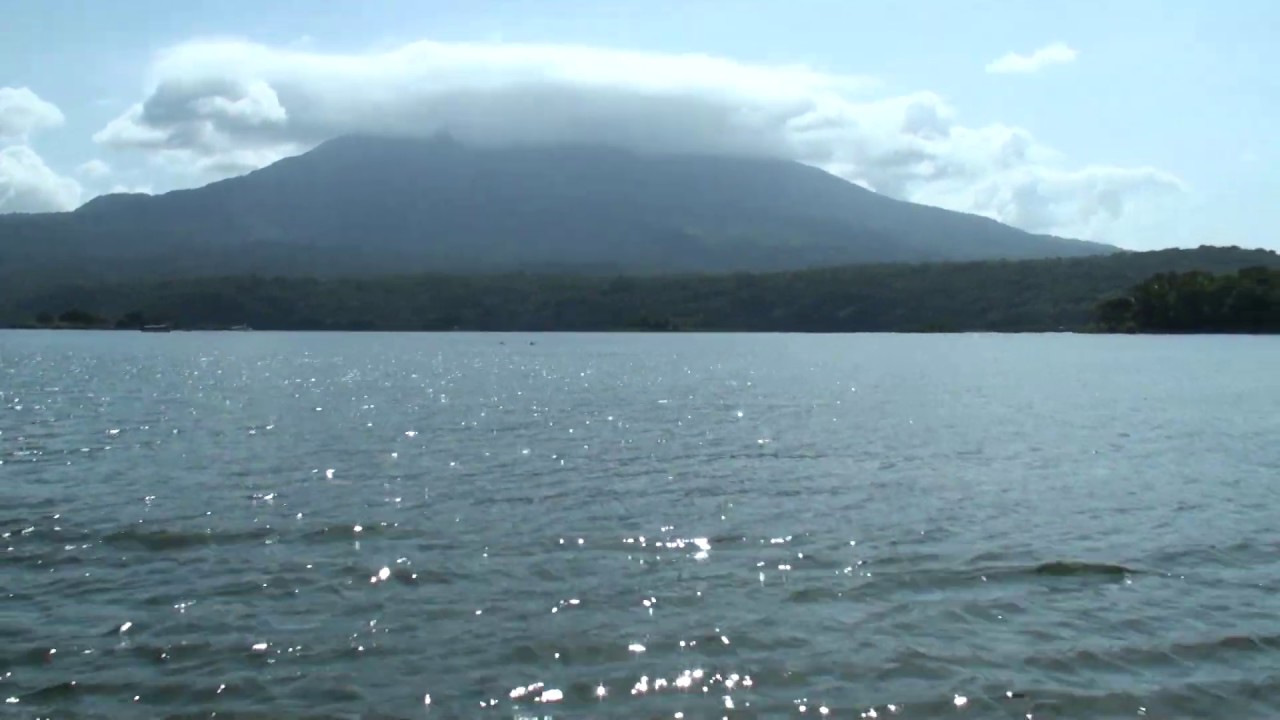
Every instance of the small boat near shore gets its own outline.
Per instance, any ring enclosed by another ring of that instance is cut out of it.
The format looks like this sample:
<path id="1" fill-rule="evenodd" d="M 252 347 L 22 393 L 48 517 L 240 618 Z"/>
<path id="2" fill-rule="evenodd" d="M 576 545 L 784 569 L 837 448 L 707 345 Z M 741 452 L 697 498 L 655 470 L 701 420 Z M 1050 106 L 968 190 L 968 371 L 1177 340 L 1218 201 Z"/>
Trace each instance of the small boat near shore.
<path id="1" fill-rule="evenodd" d="M 166 324 L 153 324 L 149 325 L 144 325 L 140 327 L 141 332 L 148 333 L 166 333 L 171 332 L 172 329 L 170 325 Z"/>

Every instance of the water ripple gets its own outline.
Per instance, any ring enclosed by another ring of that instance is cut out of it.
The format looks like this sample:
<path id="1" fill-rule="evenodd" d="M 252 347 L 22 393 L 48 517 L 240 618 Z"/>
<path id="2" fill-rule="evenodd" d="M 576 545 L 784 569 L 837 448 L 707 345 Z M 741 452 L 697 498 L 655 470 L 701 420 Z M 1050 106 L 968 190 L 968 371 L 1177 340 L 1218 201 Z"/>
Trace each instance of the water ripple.
<path id="1" fill-rule="evenodd" d="M 1266 388 L 1280 357 L 1280 343 L 1228 339 L 956 336 L 898 337 L 584 336 L 372 335 L 44 333 L 3 333 L 0 362 L 0 715 L 72 717 L 668 717 L 928 718 L 937 717 L 1266 717 L 1280 715 L 1280 623 L 1274 610 L 1280 570 L 1271 510 L 1277 502 L 1280 422 Z"/>

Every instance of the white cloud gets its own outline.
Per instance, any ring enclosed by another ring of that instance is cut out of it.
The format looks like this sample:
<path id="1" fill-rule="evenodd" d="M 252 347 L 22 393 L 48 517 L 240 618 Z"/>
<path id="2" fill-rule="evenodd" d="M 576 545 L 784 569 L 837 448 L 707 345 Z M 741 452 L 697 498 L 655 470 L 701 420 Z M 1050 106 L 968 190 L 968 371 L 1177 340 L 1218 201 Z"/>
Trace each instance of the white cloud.
<path id="1" fill-rule="evenodd" d="M 81 186 L 73 179 L 60 176 L 46 165 L 40 156 L 29 147 L 22 145 L 0 148 L 0 213 L 60 211 L 73 209 L 81 202 Z"/>
<path id="2" fill-rule="evenodd" d="M 428 135 L 444 130 L 461 140 L 479 143 L 603 143 L 645 151 L 728 153 L 787 158 L 821 167 L 890 195 L 983 214 L 1037 231 L 1082 235 L 1123 214 L 1133 197 L 1179 189 L 1177 178 L 1155 170 L 1100 167 L 1071 168 L 1061 156 L 1021 129 L 1002 125 L 966 126 L 944 99 L 929 91 L 885 95 L 873 79 L 829 74 L 808 67 L 750 65 L 712 56 L 638 53 L 577 46 L 417 42 L 386 52 L 335 54 L 233 41 L 193 41 L 172 48 L 155 58 L 146 96 L 94 135 L 104 145 L 145 149 L 175 165 L 216 177 L 251 170 L 341 134 Z"/>
<path id="3" fill-rule="evenodd" d="M 1024 167 L 971 184 L 941 185 L 928 189 L 921 199 L 929 204 L 964 206 L 976 213 L 999 219 L 1009 224 L 1038 232 L 1050 232 L 1068 227 L 1074 236 L 1100 239 L 1106 237 L 1108 229 L 1122 218 L 1131 206 L 1185 191 L 1185 186 L 1176 178 L 1155 168 L 1122 168 L 1102 166 L 1091 166 L 1074 170 Z"/>
<path id="4" fill-rule="evenodd" d="M 62 112 L 54 105 L 40 98 L 28 88 L 0 87 L 0 140 L 6 139 L 24 141 L 30 134 L 43 129 L 58 126 L 66 122 Z"/>
<path id="5" fill-rule="evenodd" d="M 120 184 L 115 184 L 108 190 L 108 194 L 145 194 L 149 195 L 154 194 L 154 190 L 152 186 L 148 185 L 139 185 L 139 186 Z"/>
<path id="6" fill-rule="evenodd" d="M 1034 73 L 1050 65 L 1067 64 L 1075 61 L 1078 56 L 1077 51 L 1066 44 L 1061 42 L 1055 42 L 1036 50 L 1028 55 L 1011 52 L 989 63 L 986 67 L 986 72 L 996 74 L 1025 74 Z"/>
<path id="7" fill-rule="evenodd" d="M 97 180 L 107 177 L 111 174 L 111 168 L 107 163 L 99 159 L 92 159 L 76 167 L 76 174 L 88 179 Z"/>
<path id="8" fill-rule="evenodd" d="M 58 107 L 40 98 L 28 88 L 0 87 L 0 213 L 69 210 L 78 205 L 81 197 L 81 186 L 73 179 L 61 176 L 46 165 L 38 153 L 28 145 L 29 136 L 41 130 L 58 126 L 66 121 Z"/>

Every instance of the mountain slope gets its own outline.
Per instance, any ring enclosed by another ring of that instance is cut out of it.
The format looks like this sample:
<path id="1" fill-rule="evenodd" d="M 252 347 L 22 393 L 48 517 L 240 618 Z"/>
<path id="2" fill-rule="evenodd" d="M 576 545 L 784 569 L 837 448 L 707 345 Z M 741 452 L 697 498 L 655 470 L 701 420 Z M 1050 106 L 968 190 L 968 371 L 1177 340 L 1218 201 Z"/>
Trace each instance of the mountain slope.
<path id="1" fill-rule="evenodd" d="M 0 275 L 125 277 L 247 272 L 321 275 L 407 271 L 495 272 L 515 269 L 637 273 L 791 269 L 852 263 L 1082 256 L 1110 252 L 1109 246 L 1026 233 L 988 219 L 889 199 L 811 167 L 784 161 L 693 156 L 642 155 L 599 147 L 478 148 L 445 139 L 419 140 L 347 137 L 241 177 L 159 196 L 116 195 L 97 198 L 73 213 L 0 217 Z"/>

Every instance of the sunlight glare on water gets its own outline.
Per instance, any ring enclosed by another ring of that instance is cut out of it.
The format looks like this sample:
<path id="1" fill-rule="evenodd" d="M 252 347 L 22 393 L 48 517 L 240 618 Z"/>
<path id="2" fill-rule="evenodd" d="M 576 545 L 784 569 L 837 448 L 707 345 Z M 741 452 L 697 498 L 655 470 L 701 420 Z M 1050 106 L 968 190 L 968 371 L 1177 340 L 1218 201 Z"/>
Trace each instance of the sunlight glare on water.
<path id="1" fill-rule="evenodd" d="M 1273 530 L 1280 459 L 1276 339 L 1031 336 L 817 336 L 547 335 L 538 340 L 480 335 L 26 333 L 0 333 L 0 697 L 14 717 L 295 717 L 967 717 L 1266 717 L 1280 715 L 1279 539 Z"/>

